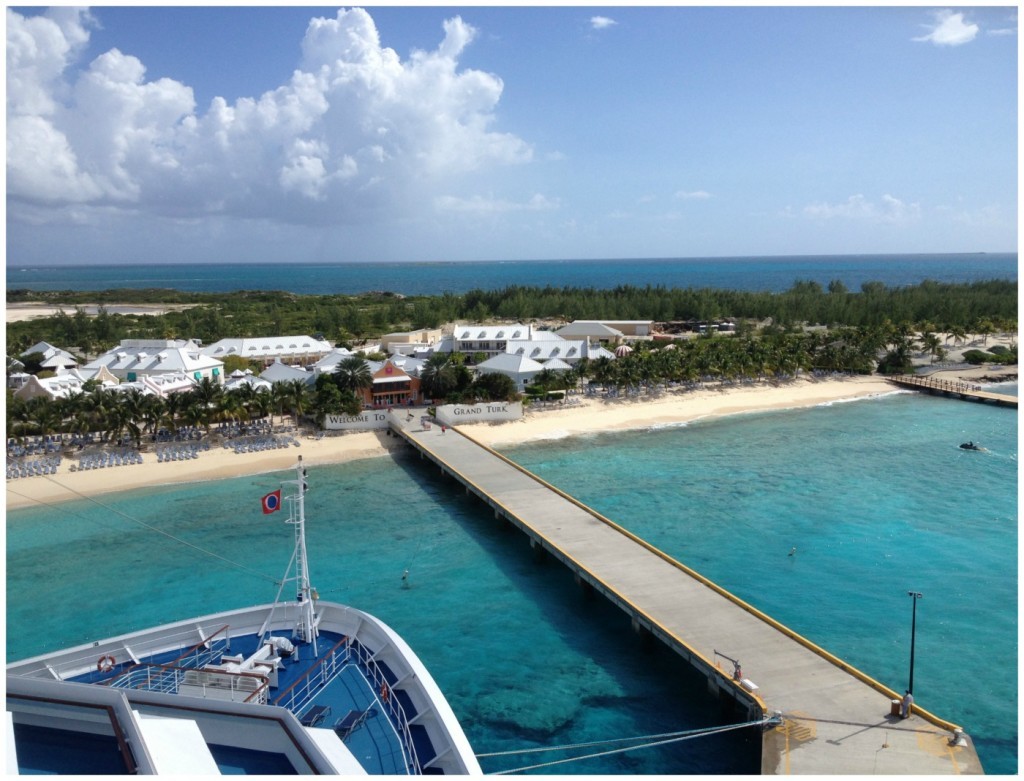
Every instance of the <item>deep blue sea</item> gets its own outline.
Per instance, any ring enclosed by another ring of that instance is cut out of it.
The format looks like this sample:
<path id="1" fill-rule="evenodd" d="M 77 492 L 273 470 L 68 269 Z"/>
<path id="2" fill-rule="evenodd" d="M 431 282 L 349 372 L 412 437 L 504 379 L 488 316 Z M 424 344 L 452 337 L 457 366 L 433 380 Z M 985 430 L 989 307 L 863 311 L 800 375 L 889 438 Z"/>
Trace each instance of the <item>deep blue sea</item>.
<path id="1" fill-rule="evenodd" d="M 239 290 L 283 290 L 298 294 L 355 294 L 370 291 L 387 291 L 408 295 L 460 294 L 472 289 L 498 289 L 515 285 L 528 285 L 609 289 L 621 285 L 727 289 L 778 292 L 791 288 L 795 281 L 816 281 L 824 287 L 834 279 L 857 291 L 864 282 L 879 281 L 891 287 L 914 285 L 927 278 L 944 283 L 1017 278 L 1017 253 L 979 253 L 975 254 L 856 255 L 768 257 L 472 262 L 312 264 L 293 262 L 274 264 L 212 264 L 72 266 L 7 266 L 7 289 L 58 290 L 99 290 L 119 288 L 169 288 L 192 292 L 227 292 Z"/>
<path id="2" fill-rule="evenodd" d="M 918 590 L 915 694 L 920 705 L 964 727 L 974 740 L 987 773 L 1018 772 L 1017 419 L 1013 410 L 905 392 L 869 400 L 529 444 L 506 450 L 507 455 L 895 690 L 907 683 L 911 610 L 907 590 Z M 644 649 L 623 614 L 600 599 L 587 600 L 558 563 L 534 559 L 523 534 L 496 523 L 491 512 L 416 457 L 401 455 L 310 469 L 308 502 L 311 573 L 322 596 L 374 612 L 404 635 L 435 675 L 478 753 L 584 742 L 717 725 L 724 719 L 700 680 L 663 648 Z M 11 660 L 163 622 L 272 599 L 275 587 L 251 571 L 280 577 L 292 551 L 290 527 L 260 513 L 259 498 L 290 475 L 278 473 L 120 494 L 7 514 L 7 656 Z M 729 734 L 554 768 L 558 774 L 757 774 L 756 736 Z M 140 526 L 139 520 L 246 566 L 235 570 Z M 487 772 L 534 764 L 536 756 L 483 759 Z M 980 441 L 989 453 L 964 452 L 956 446 L 966 439 Z M 744 658 L 744 670 L 756 682 L 758 660 Z"/>
<path id="3" fill-rule="evenodd" d="M 507 453 L 549 480 L 874 677 L 898 690 L 907 676 L 911 589 L 919 591 L 915 692 L 921 705 L 967 729 L 989 774 L 1017 772 L 1017 420 L 1013 411 L 914 394 L 898 394 L 881 399 L 519 446 Z M 406 637 L 440 682 L 478 753 L 592 741 L 717 725 L 725 718 L 707 698 L 704 683 L 661 647 L 644 649 L 622 614 L 599 599 L 587 601 L 558 564 L 536 562 L 521 535 L 495 524 L 492 514 L 410 456 L 310 469 L 311 568 L 321 595 L 375 612 Z M 98 500 L 12 512 L 7 516 L 7 657 L 11 660 L 175 619 L 273 599 L 269 581 L 283 573 L 291 547 L 289 528 L 262 517 L 257 499 L 289 475 L 264 475 L 106 496 Z M 412 296 L 531 284 L 607 288 L 622 284 L 783 291 L 797 280 L 841 281 L 853 291 L 869 280 L 900 287 L 929 279 L 951 282 L 1017 278 L 1017 254 L 976 254 L 452 263 L 108 266 L 7 269 L 7 287 L 44 290 L 166 287 L 190 291 L 285 290 L 296 293 L 353 293 L 383 289 Z M 729 734 L 553 768 L 559 774 L 757 774 L 756 736 Z M 140 520 L 245 565 L 246 571 L 225 567 L 142 527 Z M 539 761 L 533 755 L 483 759 L 485 772 L 514 768 Z M 983 442 L 991 452 L 967 453 L 956 446 L 966 438 Z M 744 668 L 756 681 L 756 660 L 744 659 Z"/>

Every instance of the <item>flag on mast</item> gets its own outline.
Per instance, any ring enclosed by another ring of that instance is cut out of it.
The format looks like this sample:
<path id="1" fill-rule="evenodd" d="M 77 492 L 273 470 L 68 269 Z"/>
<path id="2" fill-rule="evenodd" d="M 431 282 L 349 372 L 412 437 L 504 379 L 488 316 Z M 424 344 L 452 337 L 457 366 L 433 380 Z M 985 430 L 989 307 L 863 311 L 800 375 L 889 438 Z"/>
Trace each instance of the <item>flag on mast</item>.
<path id="1" fill-rule="evenodd" d="M 281 508 L 281 490 L 279 489 L 264 496 L 263 496 L 261 501 L 263 514 L 269 514 L 275 512 Z"/>

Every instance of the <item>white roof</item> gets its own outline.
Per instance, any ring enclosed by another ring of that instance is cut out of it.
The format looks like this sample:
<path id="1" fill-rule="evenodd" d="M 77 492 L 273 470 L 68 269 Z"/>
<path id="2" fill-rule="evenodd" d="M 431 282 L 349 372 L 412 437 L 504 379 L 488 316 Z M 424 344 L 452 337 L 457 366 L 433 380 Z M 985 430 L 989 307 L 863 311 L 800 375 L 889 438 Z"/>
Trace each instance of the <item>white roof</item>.
<path id="1" fill-rule="evenodd" d="M 45 392 L 52 398 L 67 398 L 73 394 L 83 392 L 82 387 L 87 380 L 84 376 L 75 369 L 71 369 L 50 377 L 42 378 L 29 374 L 29 380 L 14 393 L 20 398 L 25 398 L 35 395 L 34 391 L 41 390 Z"/>
<path id="2" fill-rule="evenodd" d="M 204 355 L 220 358 L 230 355 L 235 355 L 258 360 L 275 357 L 283 357 L 322 356 L 330 353 L 333 348 L 327 340 L 319 340 L 307 335 L 280 336 L 249 338 L 226 338 L 205 347 L 201 350 Z"/>
<path id="3" fill-rule="evenodd" d="M 528 337 L 530 330 L 528 326 L 517 323 L 512 324 L 492 325 L 462 325 L 456 324 L 453 331 L 454 338 L 459 341 L 490 341 L 508 339 L 523 339 Z"/>
<path id="4" fill-rule="evenodd" d="M 69 352 L 53 346 L 46 342 L 40 342 L 20 354 L 20 357 L 25 357 L 32 354 L 41 354 L 43 359 L 40 365 L 44 368 L 56 369 L 68 366 L 76 366 L 77 360 Z"/>
<path id="5" fill-rule="evenodd" d="M 525 356 L 538 361 L 543 361 L 558 358 L 565 360 L 576 360 L 583 356 L 583 340 L 568 340 L 555 336 L 556 337 L 540 340 L 518 340 L 507 342 L 504 352 Z"/>
<path id="6" fill-rule="evenodd" d="M 505 373 L 512 372 L 520 374 L 540 371 L 544 368 L 542 364 L 528 357 L 510 353 L 501 353 L 477 365 L 477 370 L 488 371 L 495 371 Z"/>
<path id="7" fill-rule="evenodd" d="M 240 377 L 236 377 L 232 373 L 232 378 L 225 383 L 225 390 L 231 390 L 246 385 L 251 386 L 255 391 L 270 390 L 273 383 L 250 374 L 244 374 Z"/>
<path id="8" fill-rule="evenodd" d="M 601 338 L 619 338 L 624 336 L 622 332 L 603 323 L 594 321 L 574 321 L 574 322 L 562 327 L 555 332 L 564 337 L 577 336 L 585 336 Z"/>
<path id="9" fill-rule="evenodd" d="M 327 373 L 332 372 L 339 363 L 346 358 L 354 354 L 348 349 L 340 347 L 335 347 L 326 355 L 313 364 L 314 369 L 322 373 Z"/>
<path id="10" fill-rule="evenodd" d="M 260 374 L 260 378 L 272 383 L 286 382 L 298 379 L 311 384 L 315 382 L 316 378 L 316 374 L 302 369 L 298 369 L 284 364 L 279 361 L 275 361 L 266 369 Z"/>
<path id="11" fill-rule="evenodd" d="M 147 349 L 128 348 L 123 342 L 120 346 L 113 348 L 88 364 L 86 368 L 91 370 L 105 366 L 112 372 L 134 372 L 140 374 L 165 374 L 179 372 L 186 372 L 190 373 L 223 366 L 223 362 L 197 352 L 195 348 L 177 347 L 151 347 Z"/>
<path id="12" fill-rule="evenodd" d="M 553 358 L 543 363 L 543 368 L 547 370 L 558 371 L 570 370 L 573 367 L 558 358 Z"/>

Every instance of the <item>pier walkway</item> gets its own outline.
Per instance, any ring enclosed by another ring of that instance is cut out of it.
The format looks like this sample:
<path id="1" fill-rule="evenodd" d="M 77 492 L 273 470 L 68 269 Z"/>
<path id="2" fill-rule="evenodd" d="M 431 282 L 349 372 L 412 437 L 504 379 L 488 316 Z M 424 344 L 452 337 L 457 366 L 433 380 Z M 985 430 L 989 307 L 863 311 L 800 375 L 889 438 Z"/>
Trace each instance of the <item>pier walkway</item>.
<path id="1" fill-rule="evenodd" d="M 915 706 L 913 716 L 904 721 L 891 715 L 891 700 L 901 696 L 824 651 L 713 583 L 511 461 L 456 430 L 391 416 L 391 429 L 493 509 L 496 517 L 509 521 L 528 535 L 531 545 L 565 564 L 583 587 L 600 593 L 629 614 L 635 630 L 660 639 L 707 677 L 710 693 L 735 704 L 739 722 L 778 715 L 777 722 L 763 726 L 761 764 L 762 774 L 952 774 L 984 772 L 969 736 L 956 737 L 957 727 Z M 741 661 L 746 681 L 734 681 L 732 663 L 720 667 L 716 651 Z"/>
<path id="2" fill-rule="evenodd" d="M 886 378 L 901 387 L 927 392 L 933 394 L 944 395 L 964 400 L 995 404 L 1014 408 L 1018 408 L 1018 397 L 982 390 L 980 386 L 960 381 L 954 381 L 928 377 L 909 375 L 897 375 Z"/>

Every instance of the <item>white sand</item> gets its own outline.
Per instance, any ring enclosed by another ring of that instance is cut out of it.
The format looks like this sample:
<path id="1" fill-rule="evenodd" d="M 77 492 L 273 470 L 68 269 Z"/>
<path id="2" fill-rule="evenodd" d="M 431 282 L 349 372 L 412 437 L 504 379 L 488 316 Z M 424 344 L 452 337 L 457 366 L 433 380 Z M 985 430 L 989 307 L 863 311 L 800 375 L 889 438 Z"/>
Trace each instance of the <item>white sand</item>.
<path id="1" fill-rule="evenodd" d="M 530 410 L 522 420 L 498 424 L 481 423 L 464 426 L 465 431 L 487 445 L 503 445 L 603 431 L 634 429 L 734 414 L 810 406 L 898 392 L 893 385 L 876 375 L 822 380 L 802 379 L 780 384 L 765 383 L 721 389 L 713 386 L 697 391 L 666 390 L 653 397 L 614 400 L 584 399 L 578 405 L 544 410 Z M 198 459 L 181 462 L 159 463 L 152 451 L 143 454 L 144 464 L 70 473 L 68 458 L 57 475 L 15 479 L 7 482 L 7 510 L 113 492 L 165 484 L 186 483 L 291 469 L 300 453 L 306 463 L 313 466 L 386 455 L 401 442 L 382 431 L 352 433 L 319 439 L 302 438 L 300 447 L 239 455 L 229 449 L 217 448 L 201 453 Z M 952 370 L 936 374 L 945 378 L 1016 377 L 1016 365 Z M 986 347 L 978 340 L 951 350 L 947 361 L 958 361 L 965 349 Z M 1017 342 L 1015 334 L 990 337 L 987 347 Z M 917 363 L 927 364 L 927 356 L 917 356 Z"/>
<path id="2" fill-rule="evenodd" d="M 556 410 L 530 411 L 522 420 L 503 424 L 477 424 L 466 426 L 467 433 L 488 444 L 505 444 L 606 430 L 637 428 L 754 411 L 810 406 L 841 400 L 896 392 L 892 385 L 879 378 L 861 377 L 831 380 L 800 380 L 777 386 L 764 384 L 721 390 L 664 392 L 660 397 L 631 400 L 600 401 L 586 398 L 580 405 Z M 292 467 L 301 453 L 304 462 L 312 466 L 385 455 L 400 445 L 400 441 L 381 432 L 353 432 L 321 439 L 301 438 L 299 447 L 239 455 L 229 449 L 215 448 L 201 453 L 197 459 L 180 462 L 158 463 L 154 452 L 145 452 L 143 464 L 71 473 L 68 458 L 57 475 L 14 479 L 7 482 L 6 506 L 8 510 L 90 496 L 157 485 L 195 482 L 285 470 Z"/>
<path id="3" fill-rule="evenodd" d="M 60 307 L 34 302 L 17 302 L 6 304 L 6 315 L 5 322 L 9 323 L 54 316 L 62 311 L 69 315 L 73 315 L 78 307 L 87 315 L 96 316 L 99 312 L 99 305 L 95 304 L 69 305 Z M 163 315 L 171 311 L 180 311 L 196 306 L 192 304 L 105 304 L 104 307 L 109 314 Z"/>

